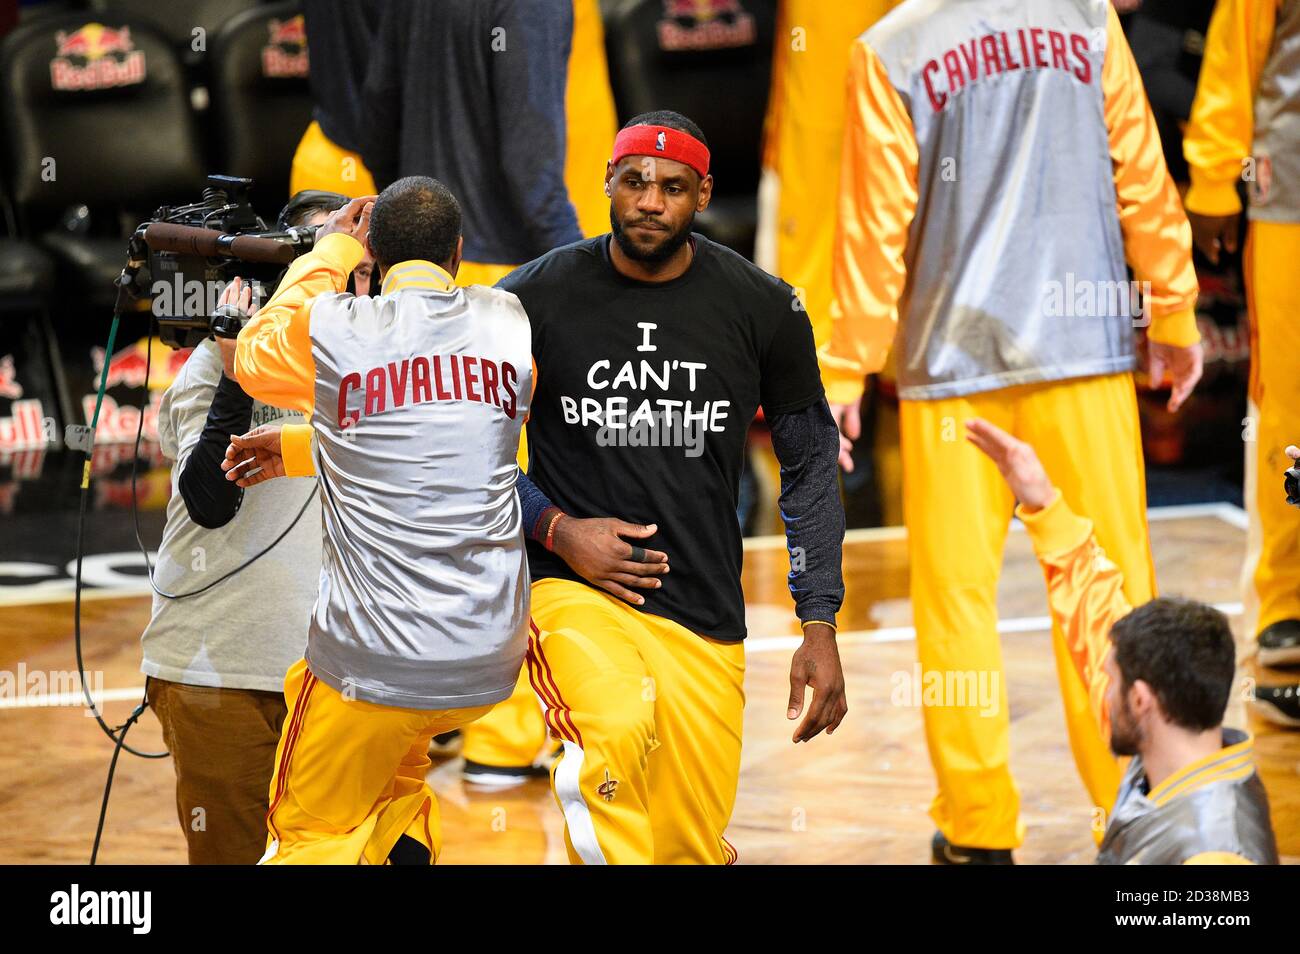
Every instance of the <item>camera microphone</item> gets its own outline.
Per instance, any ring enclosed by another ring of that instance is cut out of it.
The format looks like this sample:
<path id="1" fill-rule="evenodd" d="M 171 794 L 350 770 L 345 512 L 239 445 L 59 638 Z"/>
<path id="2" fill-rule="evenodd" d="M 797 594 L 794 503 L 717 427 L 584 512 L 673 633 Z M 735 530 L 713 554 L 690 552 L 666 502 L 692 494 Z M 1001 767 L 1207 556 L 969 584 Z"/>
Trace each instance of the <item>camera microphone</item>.
<path id="1" fill-rule="evenodd" d="M 283 241 L 249 235 L 225 234 L 215 230 L 155 221 L 146 227 L 144 237 L 151 250 L 171 252 L 208 258 L 234 258 L 248 262 L 286 265 L 292 262 L 298 253 L 297 246 L 303 238 L 293 234 L 294 241 Z M 305 231 L 292 229 L 290 234 Z"/>

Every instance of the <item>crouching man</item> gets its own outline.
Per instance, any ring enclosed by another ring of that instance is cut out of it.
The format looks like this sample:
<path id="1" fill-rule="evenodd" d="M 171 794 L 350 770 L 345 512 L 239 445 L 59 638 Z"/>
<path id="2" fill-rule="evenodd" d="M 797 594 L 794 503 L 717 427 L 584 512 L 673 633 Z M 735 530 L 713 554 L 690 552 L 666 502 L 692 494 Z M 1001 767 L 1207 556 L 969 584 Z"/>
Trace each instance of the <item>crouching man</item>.
<path id="1" fill-rule="evenodd" d="M 1278 864 L 1278 855 L 1265 791 L 1255 768 L 1251 735 L 1222 725 L 1235 670 L 1235 645 L 1226 617 L 1208 605 L 1187 599 L 1159 597 L 1134 609 L 1123 596 L 1121 572 L 1096 543 L 1091 521 L 1071 511 L 1060 490 L 1054 487 L 1032 447 L 984 420 L 967 421 L 967 438 L 994 462 L 1019 502 L 1016 513 L 1025 524 L 1046 578 L 1050 608 L 1064 631 L 1071 656 L 1088 691 L 1093 713 L 1116 756 L 1133 756 L 1124 775 L 1097 859 L 1102 864 Z"/>

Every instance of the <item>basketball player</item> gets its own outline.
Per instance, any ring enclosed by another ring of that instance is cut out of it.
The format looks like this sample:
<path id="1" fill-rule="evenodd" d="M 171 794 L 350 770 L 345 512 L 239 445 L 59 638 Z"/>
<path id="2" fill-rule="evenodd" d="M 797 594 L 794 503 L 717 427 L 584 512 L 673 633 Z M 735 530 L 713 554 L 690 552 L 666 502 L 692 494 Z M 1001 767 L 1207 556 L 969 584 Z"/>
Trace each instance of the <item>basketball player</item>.
<path id="1" fill-rule="evenodd" d="M 994 467 L 960 440 L 959 422 L 979 415 L 1035 444 L 1071 505 L 1095 519 L 1099 541 L 1122 568 L 1127 598 L 1136 605 L 1154 596 L 1133 371 L 1135 323 L 1147 327 L 1153 386 L 1172 372 L 1171 412 L 1180 406 L 1202 374 L 1190 235 L 1133 59 L 1111 5 L 1103 0 L 906 0 L 854 43 L 851 65 L 833 288 L 840 307 L 821 361 L 828 397 L 847 437 L 856 439 L 863 375 L 881 370 L 897 325 L 902 325 L 898 368 L 904 494 L 918 654 L 925 670 L 1002 672 L 995 597 L 1011 500 Z M 1009 772 L 1009 721 L 1004 690 L 996 716 L 960 706 L 923 709 L 928 746 L 936 776 L 934 859 L 956 863 L 1007 863 L 1023 838 L 1018 792 Z M 1058 629 L 1053 638 L 1072 751 L 1095 805 L 1108 810 L 1120 779 Z M 1143 293 L 1137 303 L 1127 280 L 1126 258 Z"/>
<path id="2" fill-rule="evenodd" d="M 734 518 L 745 431 L 761 403 L 782 468 L 781 506 L 792 556 L 791 588 L 805 637 L 792 662 L 789 719 L 805 716 L 792 735 L 797 743 L 838 727 L 847 709 L 833 623 L 844 593 L 839 564 L 844 520 L 836 480 L 838 437 L 819 382 L 809 320 L 789 286 L 690 229 L 696 214 L 707 209 L 712 189 L 707 143 L 697 125 L 666 110 L 633 118 L 617 136 L 605 177 L 613 233 L 560 248 L 513 272 L 497 286 L 517 295 L 532 319 L 534 355 L 540 374 L 529 425 L 532 450 L 528 479 L 552 501 L 529 548 L 534 628 L 527 666 L 564 751 L 551 774 L 572 861 L 587 863 L 727 863 L 737 856 L 723 835 L 734 804 L 740 764 L 745 629 L 739 526 Z M 656 531 L 619 548 L 627 561 L 671 564 L 658 587 L 635 592 L 636 574 L 620 574 L 605 591 L 593 584 L 576 552 L 605 527 L 596 519 L 612 512 Z M 816 694 L 805 711 L 805 686 Z"/>
<path id="3" fill-rule="evenodd" d="M 1235 641 L 1225 616 L 1206 604 L 1179 598 L 1158 598 L 1134 608 L 1124 595 L 1122 573 L 1098 544 L 1091 521 L 1074 513 L 1049 478 L 1032 447 L 985 420 L 973 419 L 966 423 L 966 437 L 995 464 L 1019 504 L 1016 511 L 1026 527 L 1045 574 L 1052 613 L 1057 620 L 1103 736 L 1116 756 L 1133 756 L 1123 775 L 1097 859 L 1102 864 L 1278 864 L 1267 796 L 1254 764 L 1252 739 L 1247 733 L 1221 725 L 1235 672 Z"/>
<path id="4" fill-rule="evenodd" d="M 1245 178 L 1249 186 L 1249 218 L 1244 263 L 1252 331 L 1250 396 L 1259 429 L 1247 445 L 1246 500 L 1252 517 L 1248 571 L 1251 575 L 1258 617 L 1255 623 L 1259 663 L 1266 666 L 1300 666 L 1300 515 L 1277 490 L 1278 474 L 1288 466 L 1284 451 L 1300 402 L 1300 383 L 1294 360 L 1300 341 L 1296 315 L 1300 305 L 1300 285 L 1295 278 L 1295 263 L 1300 253 L 1300 19 L 1298 0 L 1219 0 L 1206 39 L 1205 58 L 1184 143 L 1192 183 L 1185 200 L 1196 244 L 1215 263 L 1221 250 L 1236 251 L 1242 208 L 1236 185 Z M 1300 687 L 1291 679 L 1286 685 L 1256 687 L 1254 709 L 1274 723 L 1300 727 Z"/>
<path id="5" fill-rule="evenodd" d="M 293 263 L 277 292 L 241 331 L 233 359 L 239 385 L 256 398 L 310 415 L 323 511 L 324 551 L 319 596 L 308 633 L 306 655 L 285 677 L 285 697 L 291 713 L 280 740 L 270 794 L 268 863 L 430 863 L 441 842 L 434 798 L 424 779 L 430 737 L 479 718 L 514 689 L 527 642 L 527 578 L 515 481 L 515 452 L 532 393 L 528 319 L 515 296 L 487 288 L 457 289 L 453 280 L 461 257 L 460 210 L 456 199 L 437 181 L 413 176 L 390 185 L 378 198 L 353 200 L 322 228 L 313 251 Z M 382 295 L 372 298 L 337 294 L 368 246 L 383 277 Z"/>

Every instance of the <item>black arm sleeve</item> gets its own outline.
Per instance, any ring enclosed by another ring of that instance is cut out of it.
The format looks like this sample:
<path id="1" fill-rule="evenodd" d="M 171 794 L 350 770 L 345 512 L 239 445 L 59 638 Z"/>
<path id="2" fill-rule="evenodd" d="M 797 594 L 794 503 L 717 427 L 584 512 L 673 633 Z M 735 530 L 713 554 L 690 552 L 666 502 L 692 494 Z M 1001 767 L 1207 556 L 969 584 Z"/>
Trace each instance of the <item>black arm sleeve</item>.
<path id="1" fill-rule="evenodd" d="M 832 624 L 845 596 L 841 565 L 845 518 L 839 494 L 837 461 L 839 450 L 838 430 L 824 397 L 798 412 L 769 416 L 773 449 L 780 464 L 781 491 L 779 501 L 791 562 L 789 587 L 796 604 L 796 614 L 802 623 L 817 621 Z"/>
<path id="2" fill-rule="evenodd" d="M 207 529 L 215 529 L 229 523 L 240 507 L 243 491 L 232 481 L 228 481 L 220 468 L 231 435 L 247 433 L 251 424 L 253 401 L 236 383 L 223 374 L 214 395 L 203 430 L 197 443 L 188 456 L 178 482 L 179 489 L 190 517 L 196 524 Z"/>
<path id="3" fill-rule="evenodd" d="M 543 542 L 542 538 L 538 535 L 542 524 L 542 518 L 549 510 L 554 509 L 554 505 L 544 492 L 533 483 L 523 471 L 519 469 L 517 473 L 516 490 L 521 502 L 523 525 L 527 537 L 538 542 Z"/>

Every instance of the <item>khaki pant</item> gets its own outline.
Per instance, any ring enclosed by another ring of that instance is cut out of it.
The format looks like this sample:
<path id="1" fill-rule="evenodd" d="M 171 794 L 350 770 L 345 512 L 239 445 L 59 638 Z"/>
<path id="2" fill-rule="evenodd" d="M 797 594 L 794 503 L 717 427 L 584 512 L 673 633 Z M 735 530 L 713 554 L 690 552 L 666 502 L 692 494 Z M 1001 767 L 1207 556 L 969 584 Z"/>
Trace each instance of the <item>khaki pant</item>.
<path id="1" fill-rule="evenodd" d="M 189 864 L 255 864 L 264 852 L 266 839 L 267 794 L 274 767 L 276 749 L 287 710 L 283 695 L 273 692 L 196 686 L 149 678 L 147 700 L 161 723 L 164 741 L 170 751 L 176 775 L 176 805 L 181 828 L 187 840 Z"/>

